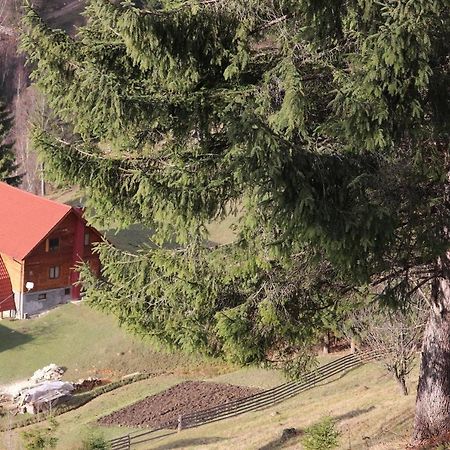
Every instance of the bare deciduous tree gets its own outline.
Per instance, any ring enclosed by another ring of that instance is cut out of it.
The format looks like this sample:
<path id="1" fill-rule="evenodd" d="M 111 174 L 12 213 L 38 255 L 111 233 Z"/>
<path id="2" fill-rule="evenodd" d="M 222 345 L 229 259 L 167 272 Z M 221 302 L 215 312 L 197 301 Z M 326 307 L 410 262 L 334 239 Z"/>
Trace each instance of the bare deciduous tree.
<path id="1" fill-rule="evenodd" d="M 408 395 L 408 389 L 406 383 L 406 378 L 413 369 L 427 317 L 427 308 L 419 302 L 417 302 L 405 311 L 392 311 L 385 308 L 380 308 L 377 304 L 373 304 L 363 309 L 354 312 L 351 318 L 354 331 L 363 346 L 376 350 L 380 350 L 381 355 L 380 360 L 388 371 L 395 377 L 404 395 Z"/>

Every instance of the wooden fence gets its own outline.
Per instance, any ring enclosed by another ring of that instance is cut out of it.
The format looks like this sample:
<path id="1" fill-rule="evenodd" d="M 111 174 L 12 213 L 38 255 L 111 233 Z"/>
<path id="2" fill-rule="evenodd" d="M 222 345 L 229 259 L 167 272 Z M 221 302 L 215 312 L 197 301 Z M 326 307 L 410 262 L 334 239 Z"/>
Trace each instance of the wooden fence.
<path id="1" fill-rule="evenodd" d="M 164 429 L 175 428 L 179 431 L 209 423 L 234 417 L 242 414 L 267 408 L 284 401 L 314 387 L 319 383 L 359 366 L 367 362 L 378 359 L 382 356 L 382 352 L 377 350 L 353 353 L 335 360 L 305 374 L 300 380 L 289 382 L 244 398 L 238 399 L 213 407 L 179 417 L 178 421 L 166 424 Z M 135 432 L 109 441 L 112 450 L 129 450 L 132 446 L 152 440 L 160 436 L 150 436 L 164 428 L 160 428 L 147 431 Z"/>

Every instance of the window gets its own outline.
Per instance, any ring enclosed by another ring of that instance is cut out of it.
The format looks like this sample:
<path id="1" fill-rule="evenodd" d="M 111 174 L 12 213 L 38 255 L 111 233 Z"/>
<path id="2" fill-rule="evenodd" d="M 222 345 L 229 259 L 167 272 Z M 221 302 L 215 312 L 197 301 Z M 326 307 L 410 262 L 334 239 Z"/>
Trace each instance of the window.
<path id="1" fill-rule="evenodd" d="M 38 295 L 38 300 L 45 300 L 47 298 L 46 293 L 42 293 Z"/>
<path id="2" fill-rule="evenodd" d="M 50 267 L 49 272 L 49 278 L 51 279 L 55 279 L 59 278 L 60 272 L 60 267 L 58 266 L 52 266 L 54 267 Z"/>
<path id="3" fill-rule="evenodd" d="M 89 232 L 86 232 L 84 235 L 84 245 L 87 246 L 90 244 L 90 236 Z"/>
<path id="4" fill-rule="evenodd" d="M 65 297 L 66 296 L 71 294 L 71 289 L 69 288 L 65 288 L 64 295 L 65 293 Z"/>
<path id="5" fill-rule="evenodd" d="M 49 252 L 49 251 L 52 252 L 58 251 L 60 242 L 59 243 L 59 238 L 51 238 L 46 240 L 46 251 Z"/>

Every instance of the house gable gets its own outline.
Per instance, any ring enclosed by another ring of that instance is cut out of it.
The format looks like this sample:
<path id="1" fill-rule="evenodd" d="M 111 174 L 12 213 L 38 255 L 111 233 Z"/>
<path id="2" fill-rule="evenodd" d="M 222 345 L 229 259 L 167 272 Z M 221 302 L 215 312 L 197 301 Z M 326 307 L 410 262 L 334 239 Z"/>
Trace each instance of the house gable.
<path id="1" fill-rule="evenodd" d="M 0 233 L 0 253 L 7 255 L 19 261 L 24 259 L 63 218 L 70 213 L 72 208 L 68 205 L 61 204 L 26 192 L 10 186 L 5 183 L 0 182 L 0 216 L 1 220 Z"/>
<path id="2" fill-rule="evenodd" d="M 98 255 L 93 253 L 93 246 L 104 239 L 96 229 L 88 225 L 81 209 L 57 203 L 0 183 L 0 297 L 0 301 L 8 299 L 7 310 L 16 310 L 18 318 L 23 318 L 37 314 L 72 299 L 80 299 L 79 271 L 75 268 L 82 261 L 88 264 L 97 276 L 100 272 L 100 263 Z"/>

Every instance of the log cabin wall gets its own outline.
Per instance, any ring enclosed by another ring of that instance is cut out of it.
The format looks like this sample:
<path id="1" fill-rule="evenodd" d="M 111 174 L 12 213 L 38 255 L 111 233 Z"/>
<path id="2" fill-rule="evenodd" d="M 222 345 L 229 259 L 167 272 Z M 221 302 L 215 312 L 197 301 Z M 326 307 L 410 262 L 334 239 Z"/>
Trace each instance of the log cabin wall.
<path id="1" fill-rule="evenodd" d="M 103 239 L 101 235 L 91 227 L 86 227 L 85 232 L 85 240 L 83 260 L 88 263 L 90 267 L 92 272 L 98 277 L 100 274 L 100 261 L 98 255 L 93 251 L 96 244 L 103 241 Z"/>
<path id="2" fill-rule="evenodd" d="M 98 275 L 100 271 L 99 257 L 93 253 L 93 245 L 102 239 L 100 234 L 91 227 L 86 227 L 83 219 L 76 212 L 72 212 L 59 223 L 30 253 L 25 259 L 23 283 L 22 282 L 23 295 L 22 306 L 19 313 L 20 317 L 32 316 L 54 307 L 62 303 L 66 303 L 72 299 L 79 299 L 79 288 L 75 289 L 72 283 L 77 277 L 74 268 L 81 259 L 89 263 L 94 272 Z M 34 282 L 34 288 L 28 292 L 25 286 L 27 282 Z"/>
<path id="3" fill-rule="evenodd" d="M 0 226 L 0 253 L 3 271 L 8 273 L 8 286 L 2 285 L 2 292 L 5 292 L 4 286 L 13 291 L 15 307 L 19 318 L 23 318 L 47 310 L 60 303 L 65 303 L 71 299 L 80 298 L 78 287 L 73 286 L 78 277 L 76 267 L 79 262 L 86 261 L 97 275 L 100 271 L 100 263 L 97 255 L 92 252 L 93 243 L 102 240 L 102 236 L 93 228 L 86 226 L 86 222 L 83 218 L 83 210 L 42 198 L 0 182 L 0 215 L 2 219 Z"/>
<path id="4" fill-rule="evenodd" d="M 69 214 L 64 220 L 60 222 L 38 246 L 26 257 L 24 269 L 24 284 L 29 281 L 34 283 L 33 291 L 45 291 L 66 286 L 70 286 L 70 270 L 72 266 L 72 255 L 75 225 L 77 219 L 75 214 Z M 50 278 L 50 268 L 58 267 L 59 275 L 54 278 Z M 49 243 L 51 239 L 58 239 L 59 243 L 58 248 L 50 248 Z M 25 285 L 21 287 L 25 291 Z"/>
<path id="5" fill-rule="evenodd" d="M 16 308 L 15 303 L 15 295 L 12 290 L 12 287 L 10 277 L 0 253 L 0 319 L 2 319 L 6 316 L 7 317 L 14 317 Z"/>
<path id="6" fill-rule="evenodd" d="M 25 291 L 25 283 L 30 281 L 34 283 L 33 292 L 45 291 L 70 286 L 72 270 L 76 263 L 73 253 L 76 227 L 77 222 L 81 220 L 75 213 L 71 213 L 51 231 L 45 239 L 26 257 L 24 269 L 24 277 L 22 290 Z M 93 229 L 86 227 L 85 232 L 89 237 L 85 236 L 83 239 L 83 259 L 88 261 L 92 260 L 91 264 L 95 267 L 99 267 L 98 260 L 98 256 L 93 254 L 92 248 L 94 243 L 101 240 L 100 236 Z M 50 243 L 53 239 L 58 239 L 59 244 L 57 248 L 51 248 Z M 51 268 L 58 267 L 58 276 L 53 278 L 55 269 L 50 274 Z"/>

